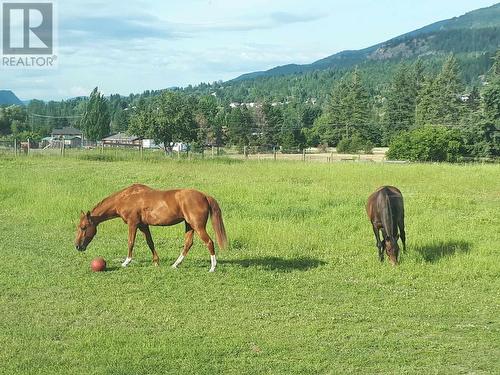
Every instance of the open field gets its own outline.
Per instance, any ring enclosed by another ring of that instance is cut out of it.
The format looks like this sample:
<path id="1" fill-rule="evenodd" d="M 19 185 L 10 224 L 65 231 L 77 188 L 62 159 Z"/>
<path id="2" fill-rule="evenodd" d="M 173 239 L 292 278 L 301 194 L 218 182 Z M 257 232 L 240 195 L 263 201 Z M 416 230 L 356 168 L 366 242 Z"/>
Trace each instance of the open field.
<path id="1" fill-rule="evenodd" d="M 400 165 L 349 163 L 312 163 L 220 160 L 192 161 L 158 160 L 121 162 L 38 157 L 8 158 L 0 158 L 0 374 L 227 374 L 448 373 L 499 374 L 500 366 L 500 165 Z M 134 260 L 126 270 L 119 266 L 126 253 L 127 227 L 119 220 L 103 223 L 86 253 L 78 253 L 72 245 L 79 211 L 90 209 L 105 196 L 136 181 L 158 188 L 193 187 L 213 195 L 220 203 L 231 246 L 229 250 L 218 252 L 218 272 L 209 275 L 209 254 L 198 238 L 179 271 L 169 268 L 183 245 L 183 225 L 152 230 L 162 264 L 158 269 L 151 265 L 151 256 L 143 238 L 138 236 Z M 408 249 L 399 268 L 379 263 L 372 231 L 364 210 L 365 198 L 383 183 L 399 186 L 405 196 Z M 90 259 L 103 255 L 108 261 L 109 271 L 95 275 L 89 271 Z"/>

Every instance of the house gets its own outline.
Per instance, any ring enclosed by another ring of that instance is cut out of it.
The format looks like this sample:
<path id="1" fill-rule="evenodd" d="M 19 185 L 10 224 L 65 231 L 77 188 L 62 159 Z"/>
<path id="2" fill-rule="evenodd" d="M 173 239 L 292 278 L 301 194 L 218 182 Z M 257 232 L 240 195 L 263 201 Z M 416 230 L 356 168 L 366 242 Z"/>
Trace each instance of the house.
<path id="1" fill-rule="evenodd" d="M 51 137 L 47 137 L 42 140 L 40 147 L 45 148 L 49 147 L 54 148 L 61 148 L 63 143 L 65 148 L 78 148 L 82 146 L 83 138 L 83 132 L 80 130 L 70 126 L 52 130 Z"/>
<path id="2" fill-rule="evenodd" d="M 118 133 L 102 139 L 103 146 L 106 147 L 142 147 L 143 143 L 142 142 L 142 138 L 140 137 L 119 132 L 121 133 Z"/>
<path id="3" fill-rule="evenodd" d="M 53 129 L 51 135 L 53 138 L 70 137 L 80 137 L 80 139 L 83 139 L 83 135 L 82 131 L 73 127 L 69 126 L 70 127 L 64 127 L 60 129 Z"/>

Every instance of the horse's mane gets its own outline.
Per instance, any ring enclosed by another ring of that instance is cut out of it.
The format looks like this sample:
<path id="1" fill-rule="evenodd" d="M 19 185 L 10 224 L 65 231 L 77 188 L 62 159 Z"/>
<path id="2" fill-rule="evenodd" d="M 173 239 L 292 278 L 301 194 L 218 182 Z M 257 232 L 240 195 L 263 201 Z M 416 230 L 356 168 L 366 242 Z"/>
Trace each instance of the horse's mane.
<path id="1" fill-rule="evenodd" d="M 131 187 L 128 187 L 113 193 L 110 195 L 106 197 L 94 206 L 91 212 L 92 212 L 96 209 L 102 205 L 106 202 L 110 200 L 120 194 L 124 191 L 130 188 Z"/>
<path id="2" fill-rule="evenodd" d="M 99 202 L 99 203 L 95 205 L 91 212 L 92 212 L 99 207 L 108 201 L 116 197 L 121 194 L 127 190 L 137 188 L 146 188 L 152 190 L 151 188 L 145 185 L 139 184 L 134 184 L 132 185 L 127 187 L 123 189 L 113 193 Z"/>

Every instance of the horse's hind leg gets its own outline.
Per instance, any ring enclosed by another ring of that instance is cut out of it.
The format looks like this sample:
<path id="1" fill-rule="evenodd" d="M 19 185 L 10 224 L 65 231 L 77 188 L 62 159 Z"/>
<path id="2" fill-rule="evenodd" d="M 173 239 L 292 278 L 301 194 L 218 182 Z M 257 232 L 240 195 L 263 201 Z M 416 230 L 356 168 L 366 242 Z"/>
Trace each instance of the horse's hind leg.
<path id="1" fill-rule="evenodd" d="M 182 262 L 187 255 L 193 243 L 193 239 L 194 231 L 190 224 L 189 225 L 186 221 L 185 224 L 185 240 L 184 247 L 182 252 L 172 266 L 172 268 L 177 268 Z"/>
<path id="2" fill-rule="evenodd" d="M 403 244 L 403 250 L 406 254 L 406 238 L 404 220 L 405 219 L 401 219 L 401 220 L 398 225 L 399 226 L 400 236 L 401 240 Z"/>
<path id="3" fill-rule="evenodd" d="M 144 235 L 147 243 L 152 253 L 154 265 L 158 266 L 159 264 L 159 258 L 155 248 L 151 233 L 148 225 L 141 225 L 143 226 L 139 226 L 139 228 Z"/>
<path id="4" fill-rule="evenodd" d="M 380 237 L 379 229 L 374 225 L 372 225 L 373 230 L 375 235 L 376 241 L 376 246 L 378 250 L 380 262 L 384 260 L 384 247 Z"/>
<path id="5" fill-rule="evenodd" d="M 195 229 L 202 240 L 206 245 L 210 254 L 211 260 L 211 267 L 209 271 L 210 272 L 214 272 L 216 268 L 217 262 L 214 248 L 214 244 L 212 240 L 206 231 L 207 230 L 203 227 Z"/>

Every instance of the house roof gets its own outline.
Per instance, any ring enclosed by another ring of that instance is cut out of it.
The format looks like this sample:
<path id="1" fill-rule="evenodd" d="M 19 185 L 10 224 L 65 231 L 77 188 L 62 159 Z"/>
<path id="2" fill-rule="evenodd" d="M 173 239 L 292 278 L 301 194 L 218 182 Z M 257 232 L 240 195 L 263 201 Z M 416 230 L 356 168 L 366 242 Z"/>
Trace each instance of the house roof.
<path id="1" fill-rule="evenodd" d="M 125 133 L 120 132 L 120 133 L 115 134 L 102 139 L 102 141 L 117 141 L 122 142 L 126 141 L 130 142 L 138 140 L 142 139 L 141 138 L 133 135 L 129 135 Z"/>
<path id="2" fill-rule="evenodd" d="M 83 134 L 82 131 L 73 127 L 64 127 L 61 129 L 53 129 L 52 134 L 53 136 L 66 135 L 77 135 L 81 136 Z"/>

